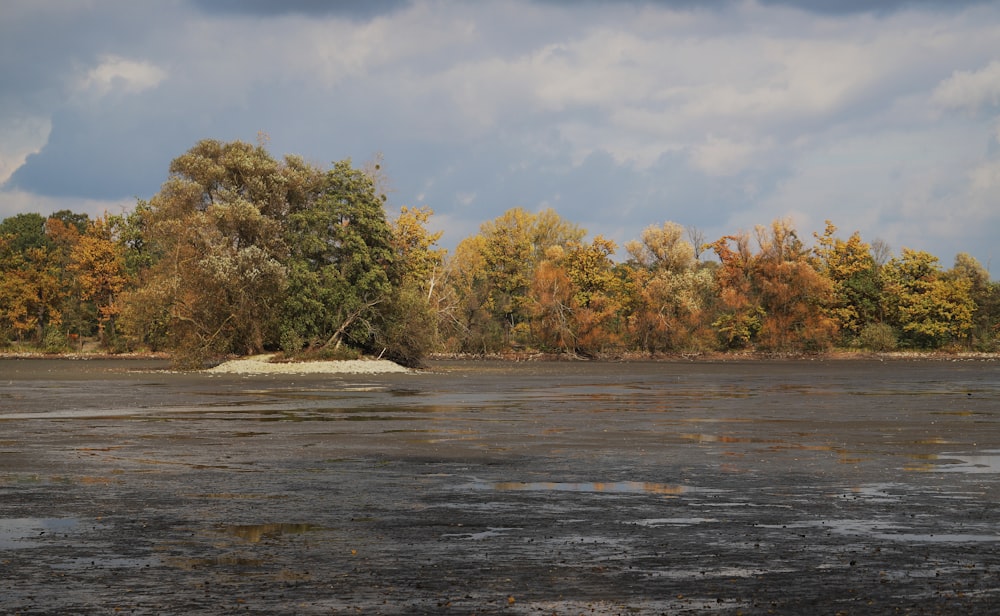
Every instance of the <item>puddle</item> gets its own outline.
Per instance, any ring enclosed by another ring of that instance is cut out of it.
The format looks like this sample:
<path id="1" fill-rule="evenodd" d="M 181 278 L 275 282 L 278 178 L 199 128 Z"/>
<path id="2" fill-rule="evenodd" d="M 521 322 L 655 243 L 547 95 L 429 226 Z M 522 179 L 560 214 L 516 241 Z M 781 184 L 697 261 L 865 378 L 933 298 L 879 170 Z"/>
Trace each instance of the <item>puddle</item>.
<path id="1" fill-rule="evenodd" d="M 956 454 L 943 454 L 937 457 L 940 462 L 929 469 L 933 472 L 952 472 L 972 474 L 989 473 L 1000 473 L 1000 450 L 988 450 L 976 455 Z"/>
<path id="2" fill-rule="evenodd" d="M 890 493 L 890 489 L 905 491 L 906 487 L 899 484 L 883 483 L 885 484 L 871 484 L 853 487 L 846 493 L 837 494 L 837 498 L 842 498 L 860 500 L 876 503 L 887 503 L 899 501 L 901 497 L 897 494 Z"/>
<path id="3" fill-rule="evenodd" d="M 0 520 L 0 549 L 19 549 L 35 547 L 41 544 L 40 539 L 50 536 L 56 536 L 73 531 L 80 522 L 75 518 L 8 518 Z"/>
<path id="4" fill-rule="evenodd" d="M 650 579 L 661 578 L 676 580 L 689 580 L 703 578 L 727 578 L 731 579 L 746 578 L 752 578 L 764 575 L 791 573 L 795 572 L 795 569 L 773 567 L 761 568 L 731 567 L 709 567 L 693 569 L 687 568 L 665 569 L 648 569 L 641 572 Z M 721 610 L 723 609 L 716 604 L 715 608 Z"/>
<path id="5" fill-rule="evenodd" d="M 244 540 L 251 543 L 257 543 L 264 539 L 275 539 L 283 535 L 299 535 L 322 528 L 311 524 L 283 523 L 269 523 L 267 524 L 237 525 L 226 525 L 220 527 L 221 532 Z"/>
<path id="6" fill-rule="evenodd" d="M 109 569 L 132 569 L 145 568 L 159 564 L 160 560 L 154 557 L 139 558 L 125 557 L 79 557 L 51 565 L 53 569 L 66 570 L 79 570 L 88 568 Z"/>
<path id="7" fill-rule="evenodd" d="M 672 518 L 659 518 L 639 520 L 632 524 L 640 526 L 652 527 L 669 526 L 687 526 L 708 523 L 718 522 L 718 518 L 688 517 L 676 517 Z"/>
<path id="8" fill-rule="evenodd" d="M 443 534 L 442 537 L 447 538 L 454 538 L 466 540 L 483 540 L 503 536 L 510 531 L 521 530 L 517 528 L 495 527 L 491 527 L 484 531 L 469 533 L 451 533 Z"/>
<path id="9" fill-rule="evenodd" d="M 985 543 L 1000 542 L 1000 534 L 986 532 L 980 533 L 936 533 L 914 532 L 906 526 L 890 523 L 881 523 L 876 521 L 855 519 L 836 520 L 805 521 L 779 525 L 757 525 L 762 528 L 781 529 L 822 529 L 842 535 L 863 536 L 880 540 L 917 543 Z"/>
<path id="10" fill-rule="evenodd" d="M 666 484 L 650 482 L 621 481 L 617 482 L 486 482 L 478 481 L 468 486 L 474 489 L 489 489 L 500 491 L 576 492 L 583 493 L 632 494 L 653 494 L 671 496 L 694 492 L 718 491 L 682 485 Z"/>
<path id="11" fill-rule="evenodd" d="M 287 496 L 279 494 L 253 493 L 225 492 L 220 492 L 216 493 L 185 493 L 181 495 L 190 498 L 219 499 L 239 500 L 246 499 L 271 499 L 278 500 L 287 498 Z"/>

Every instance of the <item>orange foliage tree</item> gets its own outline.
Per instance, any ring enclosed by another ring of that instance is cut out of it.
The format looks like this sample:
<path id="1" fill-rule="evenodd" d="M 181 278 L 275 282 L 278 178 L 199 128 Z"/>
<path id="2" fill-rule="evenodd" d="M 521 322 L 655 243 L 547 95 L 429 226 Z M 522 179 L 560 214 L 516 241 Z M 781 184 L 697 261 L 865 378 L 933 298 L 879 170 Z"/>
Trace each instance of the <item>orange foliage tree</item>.
<path id="1" fill-rule="evenodd" d="M 686 230 L 677 223 L 667 222 L 660 226 L 651 226 L 642 231 L 641 240 L 625 243 L 630 259 L 626 267 L 630 300 L 629 332 L 632 345 L 650 353 L 706 350 L 714 346 L 710 327 L 710 306 L 714 303 L 715 283 L 710 266 L 697 261 L 695 247 L 683 238 Z"/>
<path id="2" fill-rule="evenodd" d="M 754 231 L 760 252 L 752 253 L 749 234 L 742 234 L 723 237 L 711 245 L 721 262 L 717 280 L 720 288 L 720 305 L 715 324 L 725 345 L 731 348 L 752 347 L 771 352 L 819 351 L 829 348 L 837 331 L 836 324 L 825 312 L 832 299 L 832 286 L 829 280 L 820 275 L 809 261 L 807 252 L 788 220 L 777 220 L 769 228 L 758 226 Z"/>
<path id="3" fill-rule="evenodd" d="M 123 246 L 114 238 L 109 218 L 105 216 L 92 222 L 86 233 L 81 236 L 70 252 L 67 269 L 75 279 L 81 301 L 93 302 L 97 315 L 99 339 L 105 348 L 109 348 L 116 342 L 115 320 L 120 311 L 120 307 L 117 302 L 118 295 L 126 289 L 131 280 L 126 271 Z"/>
<path id="4" fill-rule="evenodd" d="M 553 246 L 546 252 L 547 258 L 536 269 L 532 290 L 533 306 L 532 332 L 537 342 L 548 348 L 556 348 L 573 353 L 592 355 L 617 347 L 620 343 L 618 332 L 621 319 L 621 285 L 614 271 L 614 264 L 611 258 L 617 248 L 613 241 L 597 236 L 588 245 L 572 240 L 565 246 Z"/>

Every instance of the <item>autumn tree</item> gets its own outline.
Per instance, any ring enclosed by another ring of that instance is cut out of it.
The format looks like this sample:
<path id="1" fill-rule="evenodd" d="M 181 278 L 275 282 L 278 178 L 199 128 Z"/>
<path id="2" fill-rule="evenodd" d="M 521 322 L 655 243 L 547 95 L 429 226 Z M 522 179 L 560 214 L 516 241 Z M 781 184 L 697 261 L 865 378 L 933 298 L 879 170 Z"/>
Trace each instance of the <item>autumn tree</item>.
<path id="1" fill-rule="evenodd" d="M 483 244 L 483 262 L 488 276 L 487 307 L 494 319 L 503 326 L 505 345 L 514 342 L 523 343 L 527 341 L 527 326 L 530 304 L 530 286 L 537 260 L 539 249 L 534 242 L 534 228 L 535 216 L 519 207 L 481 225 L 481 234 L 485 240 Z"/>
<path id="2" fill-rule="evenodd" d="M 101 343 L 107 349 L 113 348 L 117 341 L 116 320 L 120 310 L 118 298 L 131 282 L 126 266 L 123 248 L 114 236 L 114 231 L 110 217 L 105 216 L 89 223 L 86 231 L 73 246 L 67 268 L 73 277 L 81 301 L 93 303 Z"/>
<path id="3" fill-rule="evenodd" d="M 749 234 L 723 237 L 712 246 L 721 260 L 718 276 L 720 306 L 715 324 L 726 346 L 738 348 L 753 346 L 761 350 L 776 352 L 824 350 L 830 346 L 836 331 L 836 323 L 825 314 L 833 293 L 831 283 L 814 269 L 809 260 L 807 250 L 788 221 L 777 220 L 769 227 L 757 226 L 755 235 L 759 251 L 755 254 L 750 247 Z"/>
<path id="4" fill-rule="evenodd" d="M 628 242 L 625 246 L 629 255 L 628 268 L 632 298 L 629 321 L 633 344 L 650 353 L 706 350 L 712 346 L 708 306 L 713 303 L 715 284 L 710 267 L 697 261 L 695 247 L 684 238 L 686 232 L 690 238 L 692 232 L 669 220 L 662 225 L 648 227 L 641 233 L 641 239 Z"/>
<path id="5" fill-rule="evenodd" d="M 577 307 L 575 299 L 574 285 L 570 278 L 564 263 L 565 251 L 562 246 L 551 246 L 536 269 L 532 285 L 531 294 L 534 300 L 531 312 L 532 334 L 534 339 L 543 349 L 574 353 L 577 346 L 577 339 L 574 324 L 574 313 Z"/>
<path id="6" fill-rule="evenodd" d="M 47 231 L 48 219 L 37 214 L 19 214 L 0 221 L 0 312 L 0 328 L 19 342 L 31 341 L 40 344 L 50 328 L 58 328 L 62 322 L 65 292 L 62 260 Z"/>
<path id="7" fill-rule="evenodd" d="M 58 328 L 50 328 L 47 332 L 48 346 L 58 348 L 66 345 L 70 339 L 77 340 L 95 333 L 97 325 L 96 309 L 91 301 L 83 296 L 79 280 L 73 268 L 73 255 L 90 224 L 89 218 L 86 214 L 76 215 L 68 211 L 61 211 L 48 218 L 45 224 L 45 232 L 48 239 L 48 256 L 58 291 L 52 295 L 51 302 L 55 310 L 59 312 Z"/>
<path id="8" fill-rule="evenodd" d="M 945 273 L 945 278 L 949 280 L 966 280 L 971 298 L 976 307 L 972 326 L 969 331 L 969 343 L 981 351 L 994 351 L 1000 348 L 1000 283 L 991 281 L 989 273 L 974 257 L 964 252 L 956 255 L 953 268 Z"/>
<path id="9" fill-rule="evenodd" d="M 13 248 L 16 242 L 13 235 L 0 235 L 0 321 L 0 331 L 6 340 L 10 338 L 22 343 L 28 340 L 40 341 L 47 319 L 53 312 L 46 298 L 55 292 L 57 285 L 53 269 L 48 266 L 47 252 L 42 248 L 30 248 L 22 252 Z"/>
<path id="10" fill-rule="evenodd" d="M 598 235 L 588 243 L 572 241 L 567 245 L 564 262 L 568 277 L 573 282 L 575 311 L 573 315 L 577 352 L 587 355 L 595 355 L 621 346 L 625 320 L 623 292 L 625 288 L 612 259 L 618 247 L 613 241 Z"/>
<path id="11" fill-rule="evenodd" d="M 621 285 L 611 258 L 617 248 L 614 242 L 597 235 L 589 244 L 570 240 L 565 246 L 555 244 L 547 249 L 546 256 L 536 268 L 532 286 L 532 316 L 531 327 L 534 341 L 544 348 L 582 355 L 593 356 L 620 345 L 620 322 L 622 318 Z"/>
<path id="12" fill-rule="evenodd" d="M 390 278 L 392 285 L 392 296 L 381 312 L 382 325 L 378 331 L 376 344 L 382 346 L 385 356 L 403 365 L 420 366 L 423 358 L 438 343 L 437 314 L 433 300 L 440 281 L 446 251 L 436 245 L 442 233 L 429 231 L 427 227 L 434 211 L 427 207 L 411 208 L 403 206 L 397 217 L 390 221 L 390 242 L 393 256 Z"/>
<path id="13" fill-rule="evenodd" d="M 909 346 L 921 348 L 937 348 L 949 343 L 964 340 L 971 330 L 976 307 L 971 294 L 973 282 L 966 276 L 945 277 L 937 257 L 926 252 L 903 248 L 900 256 L 889 261 L 884 270 L 886 282 L 886 298 L 892 322 L 900 331 L 904 342 Z"/>
<path id="14" fill-rule="evenodd" d="M 179 363 L 197 364 L 210 355 L 257 352 L 276 339 L 280 304 L 286 285 L 286 271 L 281 261 L 286 253 L 279 220 L 289 209 L 284 168 L 260 146 L 204 140 L 170 164 L 170 176 L 159 193 L 150 200 L 144 240 L 156 261 L 138 289 L 123 298 L 123 324 L 136 343 L 163 343 L 174 349 Z"/>
<path id="15" fill-rule="evenodd" d="M 720 266 L 716 273 L 716 278 L 719 289 L 719 301 L 715 320 L 712 325 L 719 331 L 720 340 L 725 348 L 740 349 L 749 347 L 755 340 L 762 327 L 765 313 L 757 298 L 756 258 L 750 246 L 750 236 L 746 232 L 722 237 L 710 245 L 720 259 Z"/>
<path id="16" fill-rule="evenodd" d="M 837 228 L 828 220 L 823 235 L 814 234 L 817 241 L 813 251 L 816 258 L 818 271 L 831 282 L 833 295 L 827 311 L 834 320 L 845 339 L 856 339 L 866 326 L 884 321 L 884 315 L 882 304 L 882 281 L 878 265 L 873 257 L 870 245 L 862 241 L 859 233 L 855 232 L 845 241 L 835 236 Z"/>
<path id="17" fill-rule="evenodd" d="M 764 312 L 764 320 L 757 344 L 766 351 L 816 351 L 829 349 L 837 332 L 837 325 L 826 313 L 832 298 L 832 284 L 816 271 L 809 259 L 809 253 L 788 221 L 777 220 L 768 228 L 757 226 L 756 231 L 760 252 L 758 256 L 759 300 Z"/>
<path id="18" fill-rule="evenodd" d="M 461 240 L 443 267 L 441 284 L 437 285 L 432 297 L 443 349 L 453 352 L 483 354 L 502 350 L 504 344 L 505 322 L 494 320 L 490 300 L 492 277 L 487 269 L 485 256 L 486 240 L 480 233 Z"/>
<path id="19" fill-rule="evenodd" d="M 513 208 L 497 218 L 482 225 L 479 232 L 483 239 L 481 248 L 486 278 L 485 306 L 494 321 L 501 325 L 504 335 L 504 344 L 530 342 L 531 285 L 536 268 L 549 248 L 580 240 L 585 233 L 582 229 L 564 220 L 550 209 L 536 215 L 521 208 Z"/>

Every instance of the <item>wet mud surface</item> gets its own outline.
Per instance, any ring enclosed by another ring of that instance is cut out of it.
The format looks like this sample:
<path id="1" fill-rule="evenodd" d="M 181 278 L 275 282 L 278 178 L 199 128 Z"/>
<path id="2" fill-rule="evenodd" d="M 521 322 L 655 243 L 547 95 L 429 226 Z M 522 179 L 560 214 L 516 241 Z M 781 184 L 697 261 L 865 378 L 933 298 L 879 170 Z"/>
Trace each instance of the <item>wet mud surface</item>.
<path id="1" fill-rule="evenodd" d="M 171 373 L 154 361 L 0 360 L 0 614 L 701 614 L 990 614 L 1000 606 L 1000 363 L 987 361 L 848 361 L 504 364 L 485 362 L 439 362 L 420 374 L 243 376 Z"/>

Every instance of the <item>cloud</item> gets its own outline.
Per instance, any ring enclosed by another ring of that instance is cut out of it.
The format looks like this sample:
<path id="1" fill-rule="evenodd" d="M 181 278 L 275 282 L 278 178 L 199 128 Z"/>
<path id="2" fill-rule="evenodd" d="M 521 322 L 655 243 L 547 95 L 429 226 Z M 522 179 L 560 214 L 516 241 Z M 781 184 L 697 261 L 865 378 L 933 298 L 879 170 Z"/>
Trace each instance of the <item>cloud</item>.
<path id="1" fill-rule="evenodd" d="M 995 205 L 1000 197 L 1000 160 L 993 160 L 982 163 L 971 170 L 969 174 L 971 195 L 979 202 L 984 202 L 988 201 Z"/>
<path id="2" fill-rule="evenodd" d="M 5 188 L 0 190 L 0 220 L 24 212 L 40 213 L 45 215 L 64 210 L 87 214 L 93 219 L 106 213 L 111 214 L 120 214 L 135 208 L 135 199 L 98 200 L 94 199 L 80 199 L 76 197 L 48 197 L 16 189 Z"/>
<path id="3" fill-rule="evenodd" d="M 994 3 L 961 2 L 758 0 L 583 2 L 524 0 L 467 3 L 444 0 L 366 2 L 183 0 L 154 4 L 115 0 L 98 3 L 10 0 L 0 21 L 0 180 L 6 178 L 7 204 L 46 206 L 152 196 L 166 177 L 169 161 L 203 138 L 254 140 L 260 129 L 270 134 L 273 154 L 297 153 L 320 165 L 349 156 L 360 162 L 381 151 L 396 191 L 389 195 L 394 204 L 428 204 L 448 226 L 445 245 L 456 245 L 462 233 L 516 205 L 533 210 L 550 205 L 570 220 L 620 241 L 636 238 L 645 226 L 671 220 L 698 226 L 714 237 L 794 213 L 805 236 L 826 218 L 872 237 L 954 253 L 962 216 L 940 226 L 942 211 L 969 212 L 969 220 L 992 221 L 971 210 L 994 194 L 989 163 L 1000 146 L 993 110 L 1000 96 L 996 42 L 1000 36 L 1000 8 Z"/>
<path id="4" fill-rule="evenodd" d="M 120 92 L 128 94 L 135 94 L 156 87 L 167 77 L 167 73 L 162 69 L 148 62 L 132 60 L 115 55 L 104 55 L 97 66 L 90 69 L 80 80 L 78 89 L 86 93 L 94 94 L 101 97 L 113 92 Z"/>
<path id="5" fill-rule="evenodd" d="M 360 20 L 366 20 L 400 10 L 410 4 L 409 0 L 282 0 L 278 2 L 271 0 L 194 0 L 194 4 L 206 13 L 251 15 L 261 17 L 270 17 L 289 14 L 312 16 L 334 16 Z"/>
<path id="6" fill-rule="evenodd" d="M 995 60 L 980 70 L 970 71 L 956 71 L 949 77 L 941 82 L 934 90 L 932 94 L 932 102 L 945 108 L 976 110 L 984 106 L 1000 106 L 1000 60 Z"/>
<path id="7" fill-rule="evenodd" d="M 836 15 L 845 15 L 861 13 L 870 13 L 883 15 L 891 12 L 908 9 L 953 10 L 957 7 L 971 5 L 982 4 L 990 0 L 760 0 L 765 5 L 772 5 L 789 6 L 806 11 Z"/>
<path id="8" fill-rule="evenodd" d="M 51 123 L 48 117 L 28 115 L 0 118 L 0 134 L 4 135 L 4 139 L 0 143 L 0 187 L 8 181 L 15 171 L 23 165 L 29 155 L 39 153 L 47 142 L 51 129 Z"/>
<path id="9" fill-rule="evenodd" d="M 704 142 L 694 147 L 691 158 L 696 168 L 709 175 L 716 176 L 727 176 L 736 174 L 746 168 L 752 161 L 753 155 L 760 149 L 752 144 L 709 135 Z"/>
<path id="10" fill-rule="evenodd" d="M 990 0 L 759 0 L 763 6 L 789 7 L 804 12 L 834 15 L 851 15 L 861 13 L 885 14 L 906 9 L 923 9 L 938 10 L 953 9 L 959 6 L 982 4 Z M 738 0 L 623 0 L 617 4 L 652 5 L 678 10 L 719 10 L 740 2 Z M 599 3 L 606 0 L 537 0 L 541 3 L 570 6 L 591 3 Z"/>

